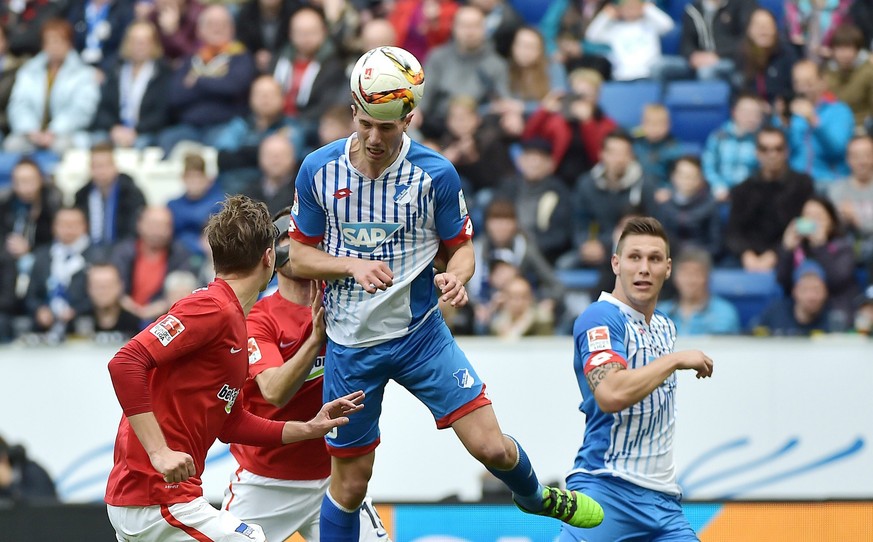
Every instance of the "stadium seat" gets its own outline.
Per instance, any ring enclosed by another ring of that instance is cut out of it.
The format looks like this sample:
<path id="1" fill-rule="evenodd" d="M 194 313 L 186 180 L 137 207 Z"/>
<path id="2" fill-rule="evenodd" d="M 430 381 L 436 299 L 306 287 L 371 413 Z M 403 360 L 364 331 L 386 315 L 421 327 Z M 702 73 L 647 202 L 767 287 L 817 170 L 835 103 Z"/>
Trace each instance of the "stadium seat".
<path id="1" fill-rule="evenodd" d="M 785 29 L 785 13 L 784 0 L 759 0 L 758 4 L 762 8 L 766 9 L 771 12 L 774 16 L 780 29 Z"/>
<path id="2" fill-rule="evenodd" d="M 681 39 L 681 33 L 682 31 L 681 26 L 678 25 L 671 31 L 661 36 L 661 51 L 662 55 L 679 55 Z"/>
<path id="3" fill-rule="evenodd" d="M 511 0 L 511 5 L 525 21 L 527 23 L 531 25 L 537 25 L 545 14 L 550 5 L 550 2 L 539 0 Z"/>
<path id="4" fill-rule="evenodd" d="M 739 313 L 742 328 L 747 329 L 750 322 L 753 318 L 759 315 L 770 302 L 783 296 L 783 292 L 777 281 L 774 272 L 757 273 L 749 272 L 739 269 L 714 269 L 711 274 L 710 285 L 712 293 L 728 300 L 736 307 Z"/>
<path id="5" fill-rule="evenodd" d="M 574 269 L 570 270 L 556 270 L 557 277 L 566 288 L 572 290 L 587 290 L 596 286 L 599 279 L 599 273 L 597 270 L 583 269 Z"/>
<path id="6" fill-rule="evenodd" d="M 15 165 L 21 157 L 19 153 L 0 152 L 0 189 L 7 188 L 11 183 L 11 177 L 12 171 Z"/>
<path id="7" fill-rule="evenodd" d="M 670 110 L 673 135 L 679 140 L 703 145 L 708 135 L 730 118 L 730 85 L 723 81 L 676 81 L 669 84 L 666 89 L 664 99 L 664 105 Z"/>
<path id="8" fill-rule="evenodd" d="M 685 7 L 692 0 L 667 0 L 667 4 L 665 10 L 674 20 L 674 21 L 678 22 L 682 20 Z"/>
<path id="9" fill-rule="evenodd" d="M 651 81 L 618 82 L 614 81 L 604 83 L 601 89 L 599 104 L 603 111 L 623 128 L 629 130 L 637 127 L 640 123 L 643 109 L 646 104 L 659 102 L 661 95 L 661 85 L 657 82 Z"/>

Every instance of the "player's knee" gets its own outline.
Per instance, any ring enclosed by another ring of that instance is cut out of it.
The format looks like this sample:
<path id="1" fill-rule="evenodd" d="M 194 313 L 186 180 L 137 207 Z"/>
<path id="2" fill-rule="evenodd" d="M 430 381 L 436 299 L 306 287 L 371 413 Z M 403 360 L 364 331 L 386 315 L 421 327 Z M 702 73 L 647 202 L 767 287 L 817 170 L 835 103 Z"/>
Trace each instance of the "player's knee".
<path id="1" fill-rule="evenodd" d="M 497 441 L 483 442 L 479 443 L 475 446 L 470 448 L 470 453 L 480 462 L 485 466 L 490 468 L 505 469 L 511 468 L 514 461 L 510 450 L 501 439 Z"/>
<path id="2" fill-rule="evenodd" d="M 366 479 L 346 477 L 340 480 L 332 480 L 330 489 L 331 495 L 343 508 L 352 509 L 358 508 L 364 500 L 366 496 L 368 488 L 368 482 Z"/>

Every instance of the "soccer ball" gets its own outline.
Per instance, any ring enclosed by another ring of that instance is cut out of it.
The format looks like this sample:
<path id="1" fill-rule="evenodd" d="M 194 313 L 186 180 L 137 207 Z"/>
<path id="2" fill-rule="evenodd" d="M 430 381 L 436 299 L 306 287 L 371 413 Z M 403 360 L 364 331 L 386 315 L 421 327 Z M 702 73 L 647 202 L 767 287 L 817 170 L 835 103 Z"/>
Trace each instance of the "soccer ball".
<path id="1" fill-rule="evenodd" d="M 424 73 L 420 63 L 411 53 L 398 47 L 382 46 L 368 51 L 359 59 L 353 69 L 350 79 L 350 86 L 355 103 L 364 113 L 378 120 L 395 120 L 403 118 L 417 106 L 423 97 L 424 87 Z"/>

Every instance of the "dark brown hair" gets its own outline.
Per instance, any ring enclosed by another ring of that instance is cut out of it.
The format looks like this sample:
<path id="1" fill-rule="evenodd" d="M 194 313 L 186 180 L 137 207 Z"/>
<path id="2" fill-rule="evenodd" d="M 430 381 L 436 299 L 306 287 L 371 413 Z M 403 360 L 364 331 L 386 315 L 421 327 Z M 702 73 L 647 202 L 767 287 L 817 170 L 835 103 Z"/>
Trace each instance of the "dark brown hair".
<path id="1" fill-rule="evenodd" d="M 193 153 L 187 153 L 183 159 L 183 173 L 194 172 L 205 173 L 206 169 L 205 160 L 199 154 Z"/>
<path id="2" fill-rule="evenodd" d="M 54 18 L 45 22 L 42 27 L 40 33 L 41 40 L 44 41 L 47 34 L 51 32 L 59 34 L 63 38 L 71 45 L 73 44 L 74 30 L 71 24 L 64 19 L 58 18 Z"/>
<path id="3" fill-rule="evenodd" d="M 631 236 L 651 236 L 658 237 L 664 240 L 666 251 L 666 257 L 670 258 L 669 240 L 666 232 L 662 224 L 654 217 L 635 217 L 628 220 L 621 233 L 615 253 L 620 254 L 622 250 L 625 238 Z"/>
<path id="4" fill-rule="evenodd" d="M 212 251 L 215 274 L 240 273 L 247 273 L 256 268 L 265 250 L 274 246 L 275 238 L 274 228 L 266 203 L 256 201 L 244 195 L 234 195 L 226 198 L 220 211 L 210 217 L 205 228 L 205 233 Z"/>

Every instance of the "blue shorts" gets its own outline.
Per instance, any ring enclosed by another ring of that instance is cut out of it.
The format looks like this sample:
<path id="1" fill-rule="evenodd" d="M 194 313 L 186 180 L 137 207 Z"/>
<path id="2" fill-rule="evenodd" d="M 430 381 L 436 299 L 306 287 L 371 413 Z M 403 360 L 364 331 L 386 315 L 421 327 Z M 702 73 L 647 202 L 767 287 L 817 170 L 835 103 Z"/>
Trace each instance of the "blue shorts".
<path id="1" fill-rule="evenodd" d="M 417 329 L 411 334 L 373 346 L 360 348 L 343 346 L 327 340 L 323 393 L 326 402 L 358 390 L 366 391 L 365 408 L 350 417 L 350 422 L 325 437 L 330 455 L 341 457 L 355 457 L 367 454 L 378 446 L 380 438 L 379 423 L 385 386 L 391 379 L 404 387 L 427 406 L 440 429 L 448 427 L 458 419 L 471 412 L 490 403 L 484 393 L 484 385 L 453 338 L 440 313 L 436 311 Z"/>
<path id="2" fill-rule="evenodd" d="M 683 513 L 679 498 L 657 491 L 646 489 L 616 477 L 598 476 L 579 473 L 569 476 L 566 488 L 584 493 L 602 505 L 604 512 L 604 519 L 600 526 L 589 529 L 582 529 L 563 524 L 559 542 L 699 542 L 699 539 Z"/>

